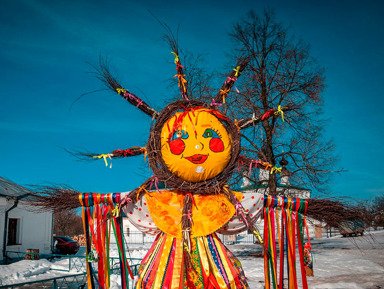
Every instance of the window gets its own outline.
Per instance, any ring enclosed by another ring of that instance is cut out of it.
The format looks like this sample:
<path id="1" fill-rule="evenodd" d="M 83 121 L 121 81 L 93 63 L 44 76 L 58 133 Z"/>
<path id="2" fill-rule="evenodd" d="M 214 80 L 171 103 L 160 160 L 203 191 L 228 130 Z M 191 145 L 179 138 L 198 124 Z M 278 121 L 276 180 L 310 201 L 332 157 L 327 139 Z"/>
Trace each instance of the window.
<path id="1" fill-rule="evenodd" d="M 20 223 L 20 219 L 13 218 L 9 218 L 8 221 L 8 241 L 7 245 L 16 245 L 20 244 L 19 235 Z"/>

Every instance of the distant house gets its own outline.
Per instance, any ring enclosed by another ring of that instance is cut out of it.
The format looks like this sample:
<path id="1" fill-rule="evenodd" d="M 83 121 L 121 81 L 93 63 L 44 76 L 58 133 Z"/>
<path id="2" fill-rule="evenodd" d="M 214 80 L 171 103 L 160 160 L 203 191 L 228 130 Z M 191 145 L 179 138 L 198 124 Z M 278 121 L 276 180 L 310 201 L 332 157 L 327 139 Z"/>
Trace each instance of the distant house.
<path id="1" fill-rule="evenodd" d="M 52 213 L 48 212 L 39 212 L 33 211 L 31 206 L 28 205 L 28 200 L 31 196 L 31 191 L 6 179 L 0 177 L 0 263 L 4 262 L 8 252 L 25 252 L 29 249 L 39 249 L 39 253 L 50 253 L 52 241 Z M 7 255 L 12 256 L 12 254 Z"/>

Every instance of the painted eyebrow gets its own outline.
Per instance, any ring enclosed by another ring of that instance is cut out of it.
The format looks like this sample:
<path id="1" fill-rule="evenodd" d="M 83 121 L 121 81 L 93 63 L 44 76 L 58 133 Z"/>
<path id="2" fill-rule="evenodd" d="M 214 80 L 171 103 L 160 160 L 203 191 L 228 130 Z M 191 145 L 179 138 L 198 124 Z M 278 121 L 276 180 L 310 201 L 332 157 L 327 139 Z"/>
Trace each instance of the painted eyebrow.
<path id="1" fill-rule="evenodd" d="M 201 125 L 201 127 L 212 127 L 212 125 L 208 124 L 205 124 Z"/>

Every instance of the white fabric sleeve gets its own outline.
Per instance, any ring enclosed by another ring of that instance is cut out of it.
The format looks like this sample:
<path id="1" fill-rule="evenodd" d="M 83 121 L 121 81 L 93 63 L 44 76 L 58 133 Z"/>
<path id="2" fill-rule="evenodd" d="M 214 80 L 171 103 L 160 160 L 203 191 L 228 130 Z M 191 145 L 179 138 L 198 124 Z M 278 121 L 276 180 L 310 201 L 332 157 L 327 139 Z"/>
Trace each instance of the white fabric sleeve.
<path id="1" fill-rule="evenodd" d="M 157 235 L 160 231 L 153 221 L 149 213 L 148 207 L 144 196 L 142 196 L 136 204 L 129 203 L 122 209 L 130 222 L 138 229 L 142 232 L 146 234 Z M 124 197 L 123 193 L 121 198 Z"/>
<path id="2" fill-rule="evenodd" d="M 264 198 L 264 194 L 253 192 L 243 192 L 243 198 L 241 203 L 244 208 L 246 212 L 251 218 L 251 219 L 256 221 L 261 215 L 263 208 Z M 247 227 L 241 219 L 240 216 L 235 214 L 230 221 L 217 231 L 219 233 L 225 235 L 232 235 L 240 233 L 248 229 Z"/>

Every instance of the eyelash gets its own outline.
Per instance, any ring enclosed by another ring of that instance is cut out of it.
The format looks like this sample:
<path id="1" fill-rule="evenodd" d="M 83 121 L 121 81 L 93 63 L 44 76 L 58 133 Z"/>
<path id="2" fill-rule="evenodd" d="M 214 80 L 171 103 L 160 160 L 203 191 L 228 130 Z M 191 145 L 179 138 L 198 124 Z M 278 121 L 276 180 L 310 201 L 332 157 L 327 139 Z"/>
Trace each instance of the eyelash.
<path id="1" fill-rule="evenodd" d="M 218 135 L 221 140 L 222 136 L 220 133 L 221 132 L 219 132 L 215 129 L 211 127 L 206 129 L 211 129 L 213 131 Z"/>

